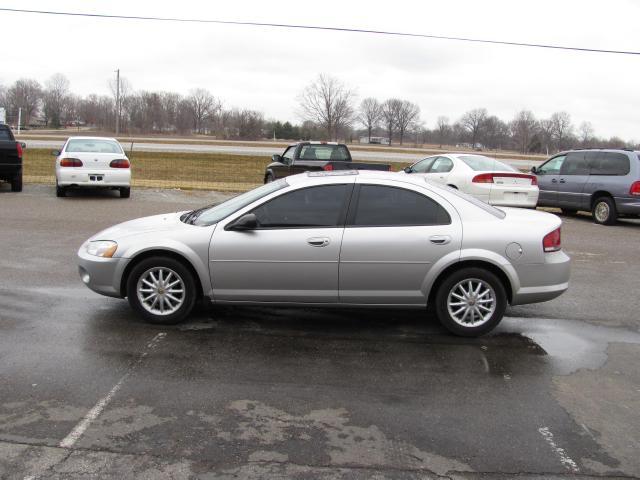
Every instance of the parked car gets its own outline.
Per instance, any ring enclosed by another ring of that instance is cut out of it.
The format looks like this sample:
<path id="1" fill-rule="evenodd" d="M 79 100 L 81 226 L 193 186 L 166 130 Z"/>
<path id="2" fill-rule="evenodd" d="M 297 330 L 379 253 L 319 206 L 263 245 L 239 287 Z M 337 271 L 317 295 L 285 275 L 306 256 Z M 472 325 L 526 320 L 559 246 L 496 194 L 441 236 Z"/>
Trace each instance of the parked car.
<path id="1" fill-rule="evenodd" d="M 539 167 L 531 169 L 537 177 L 540 190 L 539 206 L 558 207 L 566 214 L 572 214 L 581 211 L 591 212 L 596 223 L 608 225 L 614 224 L 619 216 L 640 216 L 640 167 L 639 152 L 610 149 L 574 150 L 560 153 L 552 157 Z"/>
<path id="2" fill-rule="evenodd" d="M 0 124 L 0 181 L 10 182 L 12 192 L 22 192 L 23 172 L 22 168 L 23 164 L 23 149 L 27 147 L 24 143 L 16 141 L 10 128 L 8 125 Z"/>
<path id="3" fill-rule="evenodd" d="M 404 169 L 405 174 L 419 174 L 439 183 L 458 189 L 492 205 L 534 208 L 537 204 L 539 191 L 536 176 L 519 172 L 510 166 L 491 158 L 481 155 L 465 153 L 438 155 L 426 158 Z"/>
<path id="4" fill-rule="evenodd" d="M 358 170 L 375 170 L 390 171 L 390 165 L 381 163 L 357 163 L 352 161 L 350 152 L 346 145 L 337 143 L 319 142 L 298 142 L 287 147 L 282 155 L 272 155 L 273 162 L 266 167 L 264 178 L 264 183 L 268 183 L 281 178 L 308 171 Z"/>
<path id="5" fill-rule="evenodd" d="M 56 195 L 63 198 L 69 188 L 97 188 L 118 190 L 122 198 L 130 198 L 131 178 L 130 162 L 119 142 L 115 138 L 97 137 L 69 137 L 61 150 L 52 152 L 56 157 L 55 169 L 56 181 Z"/>
<path id="6" fill-rule="evenodd" d="M 83 282 L 91 289 L 106 296 L 127 297 L 132 308 L 151 323 L 168 324 L 182 321 L 191 311 L 197 299 L 206 297 L 217 304 L 379 307 L 403 307 L 423 309 L 432 304 L 441 323 L 453 333 L 465 336 L 478 336 L 492 330 L 502 319 L 506 306 L 548 301 L 568 289 L 570 258 L 561 250 L 560 219 L 550 213 L 514 208 L 500 210 L 467 195 L 415 176 L 400 176 L 394 173 L 348 171 L 344 172 L 310 172 L 269 183 L 220 204 L 189 211 L 142 218 L 111 227 L 89 238 L 78 250 L 79 273 Z"/>

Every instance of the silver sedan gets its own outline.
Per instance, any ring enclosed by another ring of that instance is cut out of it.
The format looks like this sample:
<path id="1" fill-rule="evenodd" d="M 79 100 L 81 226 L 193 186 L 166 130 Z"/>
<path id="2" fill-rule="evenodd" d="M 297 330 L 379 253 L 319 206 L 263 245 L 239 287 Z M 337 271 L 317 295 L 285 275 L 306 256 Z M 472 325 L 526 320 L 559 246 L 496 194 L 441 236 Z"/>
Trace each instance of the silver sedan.
<path id="1" fill-rule="evenodd" d="M 509 208 L 497 209 L 456 190 L 429 182 L 423 178 L 379 172 L 349 171 L 300 174 L 259 187 L 220 204 L 191 211 L 142 218 L 110 227 L 85 241 L 78 253 L 80 279 L 91 289 L 106 296 L 127 298 L 132 308 L 150 322 L 162 324 L 178 323 L 187 317 L 199 299 L 206 298 L 217 304 L 380 307 L 403 307 L 423 309 L 430 304 L 443 326 L 456 335 L 479 336 L 493 329 L 502 319 L 506 306 L 546 301 L 561 295 L 568 287 L 570 258 L 561 250 L 560 219 L 549 213 Z"/>

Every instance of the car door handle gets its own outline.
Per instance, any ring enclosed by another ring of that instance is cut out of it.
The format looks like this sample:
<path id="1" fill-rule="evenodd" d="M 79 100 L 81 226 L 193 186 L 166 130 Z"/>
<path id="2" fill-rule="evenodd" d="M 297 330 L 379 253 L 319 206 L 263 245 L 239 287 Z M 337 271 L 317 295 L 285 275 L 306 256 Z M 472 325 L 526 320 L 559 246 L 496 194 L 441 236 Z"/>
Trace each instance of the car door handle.
<path id="1" fill-rule="evenodd" d="M 442 235 L 435 235 L 430 237 L 429 238 L 430 242 L 437 245 L 445 245 L 451 242 L 451 238 L 450 236 Z"/>
<path id="2" fill-rule="evenodd" d="M 560 179 L 559 183 L 563 183 L 562 184 L 566 183 L 565 179 Z"/>
<path id="3" fill-rule="evenodd" d="M 557 183 L 557 178 L 556 180 L 555 178 L 550 181 L 553 183 Z"/>
<path id="4" fill-rule="evenodd" d="M 326 246 L 330 244 L 330 239 L 326 237 L 314 237 L 307 239 L 307 243 L 312 246 L 317 247 L 322 247 Z"/>

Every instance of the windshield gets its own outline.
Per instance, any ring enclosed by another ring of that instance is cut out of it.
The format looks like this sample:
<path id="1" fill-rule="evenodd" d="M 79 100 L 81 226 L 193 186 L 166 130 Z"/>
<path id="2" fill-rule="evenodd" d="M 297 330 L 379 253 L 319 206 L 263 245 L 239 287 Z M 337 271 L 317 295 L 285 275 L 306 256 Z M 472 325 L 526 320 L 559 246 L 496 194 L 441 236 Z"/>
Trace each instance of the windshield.
<path id="1" fill-rule="evenodd" d="M 515 172 L 517 170 L 510 166 L 491 158 L 480 155 L 460 155 L 458 158 L 475 171 L 502 171 Z"/>
<path id="2" fill-rule="evenodd" d="M 104 153 L 119 154 L 124 153 L 118 142 L 112 140 L 90 139 L 72 139 L 68 141 L 65 151 L 69 153 L 81 153 L 85 152 L 92 153 Z"/>
<path id="3" fill-rule="evenodd" d="M 232 198 L 222 203 L 215 205 L 209 205 L 199 209 L 194 210 L 182 216 L 181 220 L 186 223 L 202 226 L 212 225 L 216 223 L 244 207 L 276 191 L 288 186 L 284 178 L 277 181 L 266 184 Z"/>

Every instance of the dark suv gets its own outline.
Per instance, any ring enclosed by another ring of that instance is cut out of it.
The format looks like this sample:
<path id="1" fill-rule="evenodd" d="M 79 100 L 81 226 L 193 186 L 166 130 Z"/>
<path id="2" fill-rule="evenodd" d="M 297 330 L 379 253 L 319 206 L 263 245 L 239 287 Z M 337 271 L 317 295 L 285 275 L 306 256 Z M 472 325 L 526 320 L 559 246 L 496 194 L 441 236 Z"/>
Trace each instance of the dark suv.
<path id="1" fill-rule="evenodd" d="M 557 154 L 539 167 L 531 170 L 537 176 L 540 193 L 537 206 L 559 207 L 565 215 L 580 211 L 590 211 L 596 223 L 608 225 L 614 224 L 619 216 L 640 216 L 640 163 L 639 152 L 608 149 L 574 150 Z"/>

